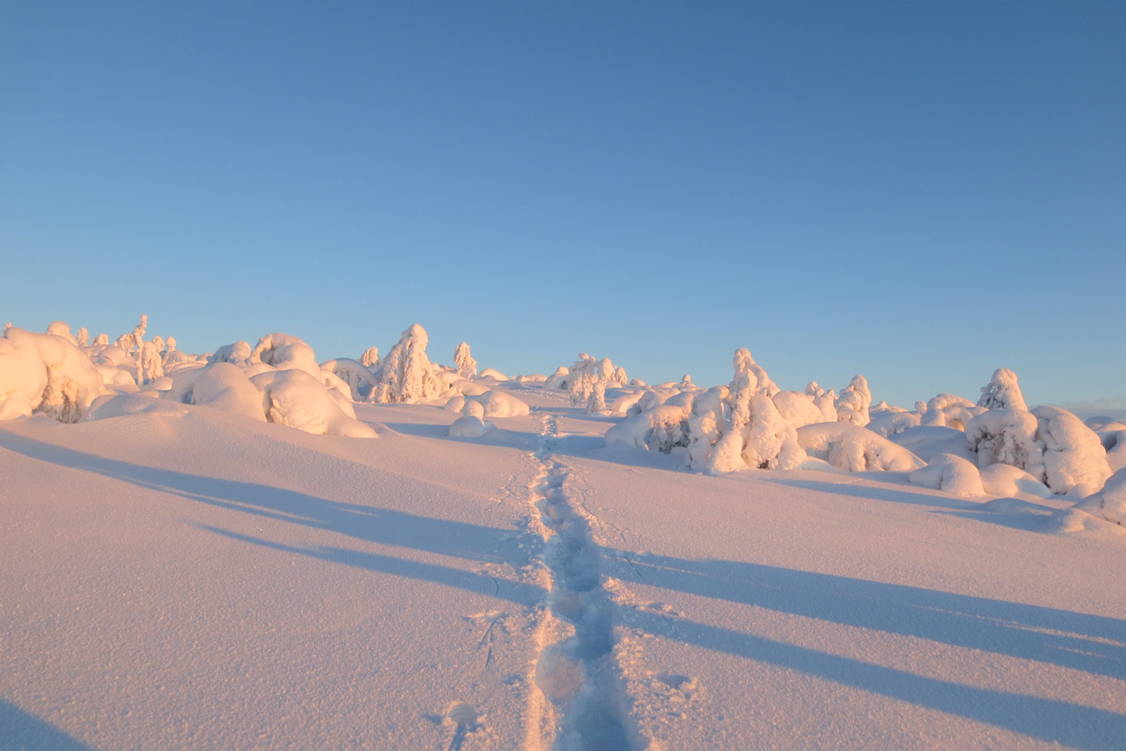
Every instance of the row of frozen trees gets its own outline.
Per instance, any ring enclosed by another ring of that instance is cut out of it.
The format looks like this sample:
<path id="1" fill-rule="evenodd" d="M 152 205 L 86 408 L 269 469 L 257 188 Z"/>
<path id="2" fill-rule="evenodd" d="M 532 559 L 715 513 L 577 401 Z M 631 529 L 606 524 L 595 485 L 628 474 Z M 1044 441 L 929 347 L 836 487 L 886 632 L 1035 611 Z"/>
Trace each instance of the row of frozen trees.
<path id="1" fill-rule="evenodd" d="M 91 339 L 85 328 L 74 334 L 66 323 L 54 321 L 43 335 L 7 325 L 0 343 L 0 420 L 41 413 L 65 422 L 168 408 L 168 403 L 209 405 L 250 418 L 287 425 L 313 433 L 374 437 L 373 429 L 355 419 L 354 401 L 405 403 L 431 401 L 470 389 L 478 393 L 486 389 L 467 383 L 479 373 L 468 344 L 460 343 L 454 353 L 454 368 L 433 364 L 427 356 L 428 335 L 420 325 L 410 326 L 382 360 L 376 347 L 367 348 L 359 360 L 341 359 L 318 363 L 313 348 L 304 340 L 282 333 L 266 334 L 253 347 L 244 340 L 225 345 L 206 355 L 191 355 L 178 350 L 174 337 L 147 339 L 148 317 L 142 314 L 138 325 L 112 342 L 105 333 Z M 486 369 L 484 377 L 503 380 L 503 374 Z"/>
<path id="2" fill-rule="evenodd" d="M 781 390 L 745 348 L 735 352 L 732 382 L 703 391 L 686 382 L 679 389 L 636 392 L 623 398 L 631 400 L 626 419 L 607 432 L 608 443 L 682 455 L 689 468 L 717 475 L 745 469 L 793 469 L 823 462 L 847 471 L 908 471 L 912 482 L 967 496 L 1035 492 L 1036 486 L 1057 494 L 1086 497 L 1102 489 L 1114 470 L 1126 466 L 1126 424 L 1109 421 L 1087 425 L 1072 413 L 1057 407 L 1027 408 L 1016 375 L 1008 369 L 996 370 L 976 403 L 944 393 L 912 410 L 873 404 L 868 381 L 857 375 L 838 395 L 811 382 L 803 392 Z"/>

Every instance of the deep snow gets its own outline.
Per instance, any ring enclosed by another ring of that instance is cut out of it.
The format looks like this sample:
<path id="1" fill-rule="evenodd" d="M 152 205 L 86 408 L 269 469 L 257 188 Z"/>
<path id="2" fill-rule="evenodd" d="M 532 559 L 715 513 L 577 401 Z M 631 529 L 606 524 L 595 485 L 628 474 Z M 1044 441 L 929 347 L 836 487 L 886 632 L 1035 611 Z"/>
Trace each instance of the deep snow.
<path id="1" fill-rule="evenodd" d="M 550 378 L 457 380 L 471 371 L 434 370 L 457 395 L 427 404 L 353 402 L 339 394 L 378 384 L 378 358 L 319 365 L 301 341 L 270 334 L 255 351 L 232 346 L 208 371 L 163 354 L 171 394 L 119 393 L 92 418 L 66 425 L 46 413 L 0 421 L 0 749 L 13 748 L 731 749 L 752 748 L 1122 748 L 1126 717 L 1126 528 L 1120 525 L 1122 477 L 1081 504 L 1013 465 L 978 465 L 957 423 L 985 414 L 980 433 L 999 446 L 1009 424 L 1056 424 L 1059 412 L 1028 412 L 1010 400 L 983 413 L 952 397 L 910 411 L 872 406 L 868 383 L 853 379 L 841 422 L 797 426 L 796 441 L 811 454 L 797 469 L 706 475 L 686 470 L 691 437 L 741 433 L 741 456 L 765 442 L 752 431 L 816 408 L 825 391 L 781 392 L 762 370 L 763 394 L 698 389 L 690 382 L 630 386 L 607 364 L 576 399 L 565 367 Z M 292 419 L 260 412 L 264 377 L 292 380 L 320 400 L 354 412 L 362 432 L 288 427 Z M 393 386 L 426 381 L 422 336 L 406 331 Z M 727 401 L 748 407 L 742 423 L 717 410 Z M 1064 426 L 1082 447 L 1092 439 L 1069 417 Z M 870 419 L 888 436 L 856 424 Z M 751 372 L 748 352 L 735 373 Z M 471 417 L 480 427 L 451 429 Z"/>

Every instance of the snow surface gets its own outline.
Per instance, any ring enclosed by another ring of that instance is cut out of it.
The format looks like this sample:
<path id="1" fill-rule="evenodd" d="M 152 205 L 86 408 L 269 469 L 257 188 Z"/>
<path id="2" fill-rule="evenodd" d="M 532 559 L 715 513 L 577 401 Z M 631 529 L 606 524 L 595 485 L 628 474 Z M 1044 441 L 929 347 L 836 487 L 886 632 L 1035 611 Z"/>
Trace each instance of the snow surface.
<path id="1" fill-rule="evenodd" d="M 1126 480 L 1121 472 L 1079 504 L 1044 485 L 1049 470 L 1081 485 L 1104 471 L 1089 462 L 1096 433 L 1063 410 L 968 406 L 958 397 L 906 410 L 871 404 L 871 390 L 860 378 L 836 396 L 813 384 L 805 393 L 781 391 L 747 353 L 736 355 L 736 383 L 703 391 L 686 380 L 645 390 L 599 362 L 577 368 L 592 389 L 572 405 L 570 384 L 491 380 L 486 394 L 455 397 L 452 414 L 437 404 L 363 403 L 357 386 L 385 385 L 385 394 L 462 393 L 456 371 L 425 360 L 425 333 L 410 329 L 382 363 L 330 360 L 323 367 L 301 341 L 271 334 L 265 347 L 232 347 L 148 383 L 113 391 L 97 369 L 134 367 L 144 357 L 144 328 L 95 369 L 98 392 L 86 420 L 65 425 L 47 410 L 0 422 L 0 748 L 154 749 L 306 748 L 443 749 L 1120 748 L 1126 735 Z M 687 470 L 692 458 L 714 456 L 715 444 L 733 434 L 738 458 L 752 468 L 715 477 Z M 649 402 L 630 417 L 590 414 L 590 393 Z M 1038 455 L 1042 474 L 981 459 Z M 50 341 L 80 350 L 57 325 Z M 794 446 L 814 458 L 776 461 Z M 344 394 L 324 380 L 324 372 L 345 380 Z M 913 415 L 902 431 L 888 415 Z M 944 415 L 944 425 L 925 424 L 924 414 Z"/>

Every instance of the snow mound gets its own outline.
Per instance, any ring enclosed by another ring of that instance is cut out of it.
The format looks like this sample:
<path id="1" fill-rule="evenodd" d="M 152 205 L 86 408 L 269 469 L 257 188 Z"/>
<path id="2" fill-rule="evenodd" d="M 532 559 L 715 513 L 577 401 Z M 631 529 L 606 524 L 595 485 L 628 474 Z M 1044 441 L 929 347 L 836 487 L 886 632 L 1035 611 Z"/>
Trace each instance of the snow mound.
<path id="1" fill-rule="evenodd" d="M 243 369 L 229 362 L 215 362 L 203 368 L 184 371 L 173 377 L 171 388 L 165 397 L 185 404 L 207 406 L 262 422 L 267 420 L 262 394 L 247 376 Z"/>
<path id="2" fill-rule="evenodd" d="M 480 417 L 497 418 L 524 416 L 530 414 L 530 408 L 527 403 L 508 393 L 496 390 L 491 390 L 479 395 L 467 395 L 454 397 L 446 403 L 445 409 L 468 415 L 475 414 L 479 407 Z"/>
<path id="3" fill-rule="evenodd" d="M 72 423 L 82 419 L 95 399 L 105 392 L 102 374 L 89 358 L 71 339 L 51 334 L 37 334 L 11 326 L 0 341 L 0 419 L 11 419 L 37 413 L 44 414 L 63 422 Z"/>
<path id="4" fill-rule="evenodd" d="M 1090 495 L 1100 490 L 1111 474 L 1106 452 L 1097 434 L 1072 413 L 1059 407 L 1043 406 L 1032 411 L 1038 421 L 1037 437 L 1043 447 L 1042 461 L 1045 481 L 1054 493 L 1074 495 L 1081 497 Z"/>
<path id="5" fill-rule="evenodd" d="M 909 481 L 914 484 L 946 492 L 963 497 L 977 497 L 985 495 L 981 474 L 976 466 L 964 458 L 951 454 L 940 454 L 925 467 L 911 472 L 908 477 Z"/>
<path id="6" fill-rule="evenodd" d="M 355 419 L 354 411 L 349 403 L 336 397 L 315 377 L 302 370 L 293 369 L 260 373 L 249 380 L 261 391 L 264 402 L 266 419 L 270 422 L 295 428 L 312 434 L 373 438 L 378 436 L 371 427 Z"/>
<path id="7" fill-rule="evenodd" d="M 249 356 L 250 362 L 260 362 L 268 364 L 279 370 L 299 370 L 319 379 L 321 369 L 317 362 L 313 348 L 306 342 L 294 336 L 282 333 L 271 333 L 262 337 Z"/>
<path id="8" fill-rule="evenodd" d="M 986 493 L 993 496 L 1004 497 L 1022 495 L 1034 495 L 1040 497 L 1047 497 L 1051 495 L 1051 491 L 1037 478 L 1025 471 L 1008 464 L 998 463 L 980 469 L 981 481 Z"/>
<path id="9" fill-rule="evenodd" d="M 863 427 L 843 422 L 835 423 L 822 423 L 805 426 L 797 430 L 797 442 L 813 457 L 826 460 L 835 467 L 849 471 L 896 471 L 911 472 L 924 466 L 924 462 L 911 451 Z"/>
<path id="10" fill-rule="evenodd" d="M 500 382 L 506 381 L 510 380 L 508 376 L 498 370 L 491 368 L 485 368 L 476 375 L 481 378 L 488 378 Z"/>
<path id="11" fill-rule="evenodd" d="M 1126 526 L 1126 470 L 1119 470 L 1108 480 L 1101 492 L 1078 504 L 1077 508 L 1098 517 L 1122 526 Z"/>
<path id="12" fill-rule="evenodd" d="M 949 393 L 941 393 L 929 400 L 923 413 L 920 424 L 925 426 L 948 427 L 964 431 L 967 423 L 974 417 L 986 411 L 985 407 L 976 406 L 967 399 Z"/>

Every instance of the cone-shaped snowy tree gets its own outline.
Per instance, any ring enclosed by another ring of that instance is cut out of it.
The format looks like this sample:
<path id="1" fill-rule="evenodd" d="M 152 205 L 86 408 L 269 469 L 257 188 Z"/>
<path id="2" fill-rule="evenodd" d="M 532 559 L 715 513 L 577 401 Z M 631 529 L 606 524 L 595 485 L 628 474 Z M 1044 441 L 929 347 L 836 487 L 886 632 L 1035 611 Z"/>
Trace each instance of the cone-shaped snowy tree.
<path id="1" fill-rule="evenodd" d="M 428 334 L 420 324 L 412 324 L 402 335 L 399 341 L 388 353 L 384 359 L 378 375 L 378 383 L 372 394 L 373 401 L 393 403 L 411 403 L 434 399 L 441 395 L 444 389 L 427 354 Z"/>
<path id="2" fill-rule="evenodd" d="M 478 369 L 477 361 L 472 357 L 470 346 L 467 342 L 463 341 L 456 346 L 454 353 L 454 361 L 455 367 L 459 375 L 463 378 L 470 378 L 477 375 Z"/>
<path id="3" fill-rule="evenodd" d="M 1028 410 L 1027 405 L 1025 401 L 1015 372 L 1006 368 L 999 368 L 994 372 L 990 381 L 981 389 L 982 395 L 976 405 L 989 409 L 1009 409 Z"/>

